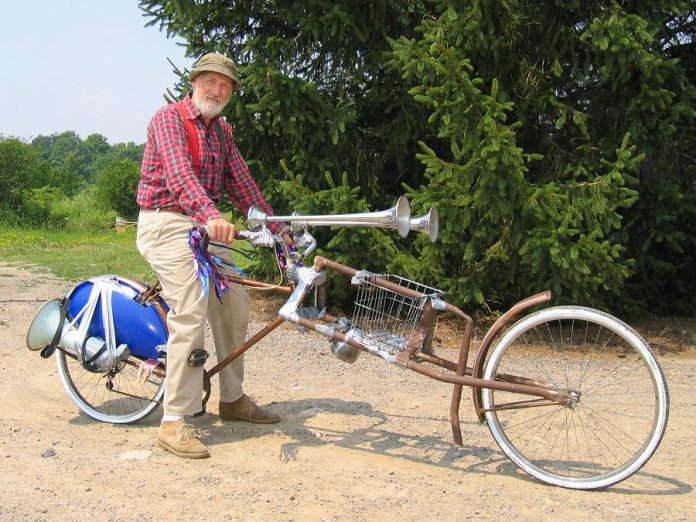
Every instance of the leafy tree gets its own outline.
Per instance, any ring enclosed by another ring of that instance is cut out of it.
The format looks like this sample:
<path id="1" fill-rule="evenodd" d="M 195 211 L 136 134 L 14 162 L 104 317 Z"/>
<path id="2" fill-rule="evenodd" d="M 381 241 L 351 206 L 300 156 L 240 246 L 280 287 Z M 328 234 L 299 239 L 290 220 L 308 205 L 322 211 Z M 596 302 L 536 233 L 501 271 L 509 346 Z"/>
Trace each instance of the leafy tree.
<path id="1" fill-rule="evenodd" d="M 687 132 L 696 117 L 696 92 L 682 65 L 664 50 L 684 44 L 677 35 L 669 44 L 660 36 L 679 19 L 692 16 L 685 2 L 584 3 L 488 2 L 476 1 L 463 6 L 442 2 L 443 15 L 420 23 L 420 39 L 401 38 L 394 43 L 393 66 L 399 67 L 414 99 L 430 109 L 429 121 L 447 146 L 436 151 L 425 146 L 421 159 L 426 167 L 426 186 L 413 191 L 415 201 L 439 203 L 445 226 L 441 247 L 424 245 L 424 257 L 439 270 L 441 284 L 466 300 L 507 302 L 527 292 L 549 287 L 572 301 L 617 306 L 626 299 L 624 281 L 640 277 L 653 290 L 661 284 L 643 279 L 647 266 L 668 264 L 679 282 L 694 281 L 686 267 L 695 238 L 693 226 L 693 133 Z M 663 234 L 672 241 L 661 241 L 661 251 L 651 260 L 644 249 L 654 243 L 649 234 L 635 234 L 636 228 L 653 227 L 640 212 L 656 191 L 682 194 L 684 199 L 661 203 L 671 207 L 663 213 L 679 216 Z M 686 308 L 694 311 L 693 284 L 683 285 Z M 649 291 L 632 296 L 646 303 L 655 298 Z M 659 177 L 659 189 L 650 181 Z"/>
<path id="2" fill-rule="evenodd" d="M 442 217 L 441 243 L 429 246 L 423 237 L 415 242 L 420 258 L 404 243 L 377 249 L 375 263 L 384 266 L 398 258 L 398 266 L 446 289 L 454 302 L 504 305 L 538 289 L 550 287 L 565 299 L 608 307 L 656 305 L 667 311 L 696 311 L 694 200 L 696 77 L 694 8 L 689 1 L 583 2 L 482 1 L 356 1 L 260 2 L 142 0 L 140 4 L 154 25 L 186 38 L 191 57 L 215 50 L 233 55 L 240 63 L 246 87 L 227 109 L 242 149 L 276 208 L 284 209 L 283 199 L 300 206 L 312 199 L 325 208 L 385 208 L 408 186 L 416 214 L 436 204 Z M 178 96 L 188 87 L 184 78 L 171 95 Z M 341 184 L 332 184 L 337 173 L 346 173 Z"/>
<path id="3" fill-rule="evenodd" d="M 119 143 L 112 145 L 107 155 L 116 159 L 128 159 L 138 163 L 142 161 L 144 149 L 144 144 L 136 144 L 132 141 L 127 143 Z"/>
<path id="4" fill-rule="evenodd" d="M 97 177 L 96 184 L 98 197 L 105 207 L 112 209 L 120 216 L 130 219 L 136 219 L 139 208 L 136 203 L 136 196 L 140 173 L 140 164 L 128 159 L 118 159 L 106 164 Z"/>
<path id="5" fill-rule="evenodd" d="M 76 194 L 82 186 L 82 180 L 74 175 L 74 171 L 68 166 L 49 167 L 48 162 L 41 160 L 34 146 L 17 139 L 0 140 L 0 219 L 11 224 L 33 225 L 42 226 L 48 225 L 52 226 L 64 224 L 60 219 L 53 219 L 51 210 L 54 203 L 68 195 Z"/>
<path id="6" fill-rule="evenodd" d="M 421 173 L 416 161 L 417 136 L 424 126 L 423 111 L 408 98 L 396 71 L 390 72 L 384 68 L 385 53 L 389 52 L 388 37 L 411 34 L 426 2 L 397 3 L 386 0 L 366 1 L 342 0 L 330 3 L 314 0 L 299 3 L 288 0 L 269 2 L 230 2 L 219 0 L 194 3 L 146 0 L 139 4 L 152 19 L 150 23 L 182 36 L 189 44 L 189 55 L 198 56 L 213 50 L 228 53 L 240 62 L 244 88 L 228 107 L 227 115 L 238 131 L 236 137 L 244 154 L 266 194 L 277 209 L 288 205 L 274 181 L 285 176 L 279 162 L 284 159 L 289 170 L 302 175 L 305 183 L 314 191 L 325 187 L 325 171 L 346 172 L 350 183 L 361 188 L 360 195 L 379 205 L 403 193 L 401 182 Z M 172 97 L 177 97 L 189 86 L 184 79 Z"/>
<path id="7" fill-rule="evenodd" d="M 0 142 L 0 207 L 6 211 L 15 211 L 21 207 L 23 193 L 27 188 L 27 180 L 32 179 L 37 160 L 35 152 L 26 144 L 15 138 L 2 138 Z"/>
<path id="8" fill-rule="evenodd" d="M 47 136 L 38 136 L 29 144 L 14 138 L 0 138 L 0 219 L 13 224 L 58 227 L 68 226 L 74 228 L 83 224 L 89 228 L 102 227 L 105 219 L 98 215 L 109 216 L 115 210 L 126 217 L 133 218 L 137 212 L 135 195 L 144 145 L 137 145 L 133 143 L 109 145 L 105 137 L 94 133 L 83 141 L 72 131 Z M 89 180 L 82 176 L 87 172 L 101 172 L 99 179 L 89 173 Z M 90 211 L 82 218 L 78 217 L 86 208 Z M 98 183 L 98 187 L 90 190 L 90 184 Z"/>
<path id="9" fill-rule="evenodd" d="M 88 152 L 91 158 L 93 158 L 97 156 L 106 154 L 110 151 L 111 147 L 108 142 L 107 138 L 100 134 L 94 133 L 88 136 L 83 142 L 83 146 Z"/>
<path id="10" fill-rule="evenodd" d="M 92 180 L 96 181 L 97 175 L 110 165 L 121 160 L 127 160 L 139 164 L 142 162 L 144 148 L 144 144 L 137 145 L 132 142 L 127 143 L 118 143 L 110 146 L 108 150 L 95 156 L 90 168 L 94 174 Z"/>
<path id="11" fill-rule="evenodd" d="M 90 172 L 89 167 L 92 160 L 91 153 L 77 133 L 73 131 L 66 131 L 59 134 L 55 134 L 50 136 L 39 136 L 32 141 L 32 144 L 35 148 L 41 154 L 41 158 L 47 161 L 52 168 L 65 168 L 69 169 L 76 179 L 78 178 L 83 181 L 88 181 Z M 80 187 L 76 187 L 75 191 L 79 190 Z"/>
<path id="12" fill-rule="evenodd" d="M 422 169 L 415 156 L 426 123 L 424 110 L 409 97 L 397 71 L 383 67 L 390 48 L 388 37 L 412 34 L 427 2 L 396 3 L 387 0 L 367 1 L 342 0 L 329 4 L 315 0 L 299 3 L 284 0 L 273 2 L 230 2 L 216 1 L 193 3 L 142 0 L 141 7 L 153 18 L 150 22 L 189 41 L 189 54 L 195 57 L 214 50 L 234 56 L 242 68 L 243 90 L 233 97 L 226 114 L 235 129 L 236 140 L 263 191 L 278 212 L 297 211 L 332 214 L 388 208 L 404 190 L 401 183 L 422 179 Z M 382 270 L 396 265 L 408 257 L 394 244 L 394 234 L 373 230 L 337 230 L 330 240 L 328 231 L 314 230 L 324 246 L 323 253 L 347 263 Z M 185 71 L 178 71 L 183 79 L 168 96 L 174 100 L 189 88 Z M 367 251 L 374 255 L 366 260 Z"/>
<path id="13" fill-rule="evenodd" d="M 59 134 L 55 134 L 51 135 L 41 135 L 37 136 L 31 141 L 31 145 L 38 155 L 40 159 L 48 161 L 51 156 L 51 150 L 56 139 Z"/>
<path id="14" fill-rule="evenodd" d="M 96 163 L 97 159 L 110 153 L 111 147 L 106 138 L 100 134 L 94 133 L 88 136 L 82 142 L 82 147 L 85 153 L 87 164 L 85 171 L 85 176 L 86 180 L 93 182 L 96 175 L 99 172 L 96 167 Z"/>
<path id="15" fill-rule="evenodd" d="M 50 219 L 50 203 L 67 195 L 75 194 L 82 186 L 83 180 L 76 177 L 69 163 L 65 166 L 50 167 L 48 162 L 42 160 L 33 146 L 16 139 L 0 140 L 0 202 L 0 208 L 3 208 L 2 219 L 13 223 L 43 225 L 55 223 Z"/>

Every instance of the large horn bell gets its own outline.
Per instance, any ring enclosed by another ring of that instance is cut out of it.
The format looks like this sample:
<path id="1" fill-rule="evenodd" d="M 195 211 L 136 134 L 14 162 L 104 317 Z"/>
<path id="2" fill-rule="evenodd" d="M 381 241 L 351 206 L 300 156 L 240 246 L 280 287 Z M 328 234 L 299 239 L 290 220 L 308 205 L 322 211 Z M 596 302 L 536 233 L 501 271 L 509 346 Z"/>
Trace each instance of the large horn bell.
<path id="1" fill-rule="evenodd" d="M 439 232 L 439 214 L 436 207 L 431 207 L 428 213 L 410 220 L 410 230 L 422 232 L 426 234 L 430 238 L 431 242 L 436 242 Z"/>
<path id="2" fill-rule="evenodd" d="M 26 337 L 26 347 L 32 351 L 37 351 L 51 344 L 54 337 L 60 329 L 58 346 L 68 349 L 73 353 L 77 353 L 78 347 L 83 346 L 86 353 L 94 354 L 102 350 L 105 345 L 105 341 L 96 337 L 86 337 L 82 334 L 65 319 L 62 324 L 60 323 L 61 313 L 60 299 L 53 299 L 46 302 L 36 313 L 30 324 Z"/>
<path id="3" fill-rule="evenodd" d="M 60 299 L 52 299 L 47 302 L 37 311 L 32 320 L 26 335 L 26 347 L 32 351 L 37 351 L 49 346 L 62 348 L 73 356 L 79 356 L 79 360 L 88 371 L 102 373 L 110 370 L 118 363 L 128 358 L 130 350 L 126 344 L 120 344 L 111 355 L 106 347 L 106 341 L 98 337 L 90 336 L 85 332 L 81 332 L 66 319 L 65 320 Z M 63 322 L 61 325 L 61 317 L 63 317 Z"/>
<path id="4" fill-rule="evenodd" d="M 302 216 L 298 215 L 286 216 L 271 216 L 256 206 L 250 208 L 247 215 L 249 228 L 253 231 L 257 231 L 264 225 L 274 222 L 290 222 L 300 227 L 315 226 L 358 226 L 396 229 L 401 238 L 405 238 L 411 228 L 410 205 L 407 199 L 402 196 L 398 200 L 395 206 L 387 210 L 368 213 L 329 215 L 314 215 Z"/>

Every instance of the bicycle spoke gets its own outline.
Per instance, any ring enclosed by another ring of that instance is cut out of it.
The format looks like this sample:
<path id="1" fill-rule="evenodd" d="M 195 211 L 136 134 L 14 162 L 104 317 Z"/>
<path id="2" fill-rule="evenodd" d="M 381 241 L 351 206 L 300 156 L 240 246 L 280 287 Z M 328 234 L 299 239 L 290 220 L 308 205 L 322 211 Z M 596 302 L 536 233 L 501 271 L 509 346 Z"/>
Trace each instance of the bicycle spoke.
<path id="1" fill-rule="evenodd" d="M 668 399 L 663 377 L 648 347 L 635 333 L 618 321 L 603 313 L 578 307 L 557 307 L 530 315 L 508 331 L 490 356 L 485 373 L 486 378 L 496 375 L 514 375 L 521 381 L 549 383 L 573 398 L 571 402 L 552 411 L 524 408 L 529 397 L 522 394 L 484 389 L 482 394 L 486 417 L 492 434 L 505 453 L 526 471 L 540 479 L 553 484 L 582 489 L 603 487 L 624 479 L 642 466 L 654 451 L 664 432 Z"/>
<path id="2" fill-rule="evenodd" d="M 85 413 L 98 420 L 115 423 L 132 422 L 145 416 L 157 406 L 163 392 L 163 379 L 151 373 L 143 382 L 138 379 L 138 364 L 125 364 L 111 371 L 109 375 L 88 371 L 74 358 L 60 351 L 58 361 L 58 369 L 67 391 L 71 398 Z"/>

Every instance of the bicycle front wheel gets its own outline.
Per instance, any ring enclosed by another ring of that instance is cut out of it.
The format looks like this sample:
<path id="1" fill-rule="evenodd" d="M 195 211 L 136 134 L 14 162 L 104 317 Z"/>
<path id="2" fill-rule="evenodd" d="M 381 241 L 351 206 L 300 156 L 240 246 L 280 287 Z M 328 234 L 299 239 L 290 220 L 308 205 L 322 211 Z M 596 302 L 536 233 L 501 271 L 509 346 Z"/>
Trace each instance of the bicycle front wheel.
<path id="1" fill-rule="evenodd" d="M 123 361 L 108 373 L 93 373 L 83 368 L 76 358 L 58 349 L 56 355 L 58 373 L 69 396 L 80 409 L 89 416 L 99 421 L 120 424 L 131 423 L 143 418 L 153 411 L 160 403 L 163 395 L 165 379 L 152 373 L 142 375 L 139 368 L 140 360 L 132 356 L 128 357 L 133 364 Z"/>
<path id="2" fill-rule="evenodd" d="M 534 313 L 513 325 L 500 340 L 491 354 L 484 373 L 485 378 L 542 385 L 569 394 L 574 400 L 566 406 L 528 395 L 485 389 L 481 391 L 486 420 L 494 439 L 509 458 L 527 473 L 546 483 L 573 489 L 600 489 L 624 480 L 640 469 L 654 453 L 665 431 L 668 415 L 669 397 L 662 371 L 647 343 L 628 325 L 606 313 L 584 307 L 558 306 Z"/>

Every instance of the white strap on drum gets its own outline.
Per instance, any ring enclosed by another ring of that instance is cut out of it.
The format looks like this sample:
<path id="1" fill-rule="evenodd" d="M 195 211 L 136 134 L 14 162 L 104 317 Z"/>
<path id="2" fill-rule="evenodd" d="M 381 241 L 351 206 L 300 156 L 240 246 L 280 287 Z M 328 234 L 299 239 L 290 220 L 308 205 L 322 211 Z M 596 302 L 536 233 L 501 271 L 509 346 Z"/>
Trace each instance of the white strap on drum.
<path id="1" fill-rule="evenodd" d="M 113 365 L 116 355 L 116 340 L 111 298 L 113 290 L 122 292 L 116 280 L 98 277 L 88 280 L 93 284 L 87 303 L 73 319 L 68 328 L 63 329 L 64 334 L 71 331 L 75 324 L 81 319 L 77 336 L 70 336 L 73 343 L 72 350 L 77 356 L 80 363 L 84 363 L 85 355 L 84 348 L 88 330 L 93 318 L 97 303 L 101 303 L 102 322 L 104 329 L 104 340 L 106 344 L 106 353 L 99 357 L 104 357 L 104 365 L 109 368 Z"/>

